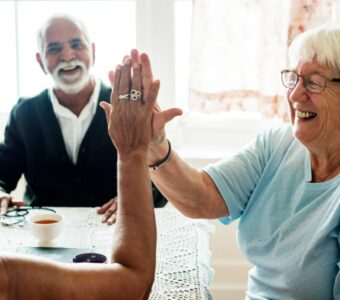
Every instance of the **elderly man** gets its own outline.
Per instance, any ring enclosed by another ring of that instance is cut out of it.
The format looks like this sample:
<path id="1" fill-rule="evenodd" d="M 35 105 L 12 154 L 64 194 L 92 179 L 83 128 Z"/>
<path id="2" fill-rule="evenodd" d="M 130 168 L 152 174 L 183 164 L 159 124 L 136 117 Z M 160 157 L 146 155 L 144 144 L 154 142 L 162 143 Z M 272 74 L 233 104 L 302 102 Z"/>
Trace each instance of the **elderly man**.
<path id="1" fill-rule="evenodd" d="M 130 300 L 135 299 L 148 299 L 150 294 L 155 275 L 156 257 L 156 225 L 152 201 L 150 177 L 147 164 L 152 112 L 160 85 L 159 81 L 148 80 L 150 89 L 144 89 L 145 94 L 134 97 L 135 101 L 125 99 L 121 100 L 120 95 L 125 95 L 134 90 L 140 92 L 141 88 L 141 78 L 150 72 L 150 63 L 147 55 L 141 54 L 139 64 L 137 50 L 131 50 L 131 58 L 125 59 L 123 65 L 116 68 L 116 79 L 112 96 L 112 104 L 101 103 L 107 117 L 109 132 L 112 142 L 117 148 L 119 187 L 117 221 L 113 238 L 111 257 L 109 264 L 63 264 L 27 256 L 20 256 L 16 254 L 0 253 L 0 299 L 16 300 L 27 299 L 37 300 L 42 299 L 79 299 L 83 300 L 102 299 Z M 139 129 L 138 133 L 132 130 L 136 124 Z M 136 111 L 143 117 L 135 119 Z M 135 198 L 136 194 L 140 196 L 137 202 Z"/>
<path id="2" fill-rule="evenodd" d="M 107 134 L 107 126 L 103 110 L 99 108 L 99 101 L 109 101 L 112 89 L 107 87 L 91 73 L 95 58 L 95 45 L 91 42 L 87 31 L 83 23 L 69 16 L 53 16 L 41 27 L 38 34 L 39 53 L 35 56 L 43 71 L 53 79 L 53 88 L 44 90 L 38 95 L 29 99 L 21 98 L 11 112 L 9 121 L 5 130 L 4 142 L 0 144 L 0 188 L 1 214 L 5 213 L 8 207 L 14 203 L 9 194 L 16 186 L 23 173 L 27 183 L 24 200 L 35 206 L 101 206 L 97 213 L 103 214 L 103 222 L 110 224 L 115 222 L 117 186 L 116 169 L 117 153 Z M 153 192 L 155 207 L 165 206 L 166 200 L 155 188 Z"/>

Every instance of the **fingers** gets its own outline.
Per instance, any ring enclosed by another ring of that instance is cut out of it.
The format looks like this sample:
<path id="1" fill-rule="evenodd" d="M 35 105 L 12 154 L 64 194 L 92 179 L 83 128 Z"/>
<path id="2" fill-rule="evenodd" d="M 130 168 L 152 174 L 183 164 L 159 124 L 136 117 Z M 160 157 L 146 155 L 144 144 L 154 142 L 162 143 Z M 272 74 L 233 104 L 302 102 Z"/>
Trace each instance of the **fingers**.
<path id="1" fill-rule="evenodd" d="M 130 56 L 129 55 L 125 55 L 123 58 L 122 63 L 124 64 L 126 60 L 130 58 Z"/>
<path id="2" fill-rule="evenodd" d="M 27 205 L 27 203 L 25 201 L 21 200 L 13 199 L 12 197 L 11 201 L 11 205 L 18 207 Z"/>
<path id="3" fill-rule="evenodd" d="M 182 110 L 178 108 L 170 108 L 170 109 L 159 112 L 157 112 L 153 118 L 153 130 L 156 131 L 163 130 L 167 122 L 171 121 L 173 118 L 182 114 Z"/>
<path id="4" fill-rule="evenodd" d="M 138 50 L 136 49 L 132 49 L 130 53 L 132 62 L 132 64 L 135 63 L 140 63 Z"/>
<path id="5" fill-rule="evenodd" d="M 116 221 L 116 213 L 113 213 L 106 221 L 107 224 L 110 225 L 114 224 Z"/>
<path id="6" fill-rule="evenodd" d="M 121 65 L 117 65 L 115 70 L 114 77 L 114 83 L 113 90 L 111 96 L 111 103 L 114 107 L 115 106 L 119 105 L 119 98 L 118 100 L 119 92 L 119 84 L 121 77 L 122 70 L 122 66 Z"/>
<path id="7" fill-rule="evenodd" d="M 181 115 L 182 115 L 183 111 L 181 109 L 177 108 L 172 108 L 162 111 L 162 116 L 164 123 L 166 123 L 170 121 L 175 117 Z"/>
<path id="8" fill-rule="evenodd" d="M 111 70 L 108 75 L 109 80 L 112 88 L 114 88 L 115 74 L 115 72 Z"/>
<path id="9" fill-rule="evenodd" d="M 151 85 L 153 81 L 153 76 L 151 67 L 151 63 L 147 54 L 143 53 L 140 56 L 140 60 L 142 67 L 142 83 L 145 94 L 145 97 L 148 97 L 148 94 L 151 87 Z"/>
<path id="10" fill-rule="evenodd" d="M 111 105 L 108 103 L 104 101 L 102 101 L 99 103 L 100 107 L 102 107 L 105 113 L 106 119 L 108 124 L 109 122 L 109 117 L 111 109 Z"/>
<path id="11" fill-rule="evenodd" d="M 114 223 L 115 223 L 116 219 L 117 203 L 117 197 L 115 197 L 105 204 L 100 208 L 97 211 L 98 214 L 104 214 L 103 219 L 102 217 L 102 222 L 105 223 L 105 222 L 110 225 Z"/>
<path id="12" fill-rule="evenodd" d="M 147 54 L 146 53 L 142 53 L 140 56 L 140 61 L 144 70 L 143 75 L 144 79 L 150 79 L 151 81 L 153 80 L 153 76 L 151 67 L 151 63 L 149 58 Z"/>
<path id="13" fill-rule="evenodd" d="M 106 212 L 109 207 L 113 204 L 116 199 L 117 198 L 113 198 L 99 208 L 97 211 L 98 214 L 102 214 Z"/>
<path id="14" fill-rule="evenodd" d="M 132 65 L 132 74 L 133 72 L 132 79 L 131 96 L 131 100 L 139 100 L 143 99 L 142 96 L 142 89 L 141 70 L 141 65 L 137 62 L 133 62 Z"/>
<path id="15" fill-rule="evenodd" d="M 154 106 L 154 110 L 157 112 L 160 112 L 161 110 L 160 106 L 157 101 Z"/>
<path id="16" fill-rule="evenodd" d="M 182 114 L 183 113 L 181 109 L 176 108 L 172 108 L 167 110 L 161 111 L 157 111 L 154 106 L 152 121 L 152 132 L 151 145 L 153 146 L 157 146 L 164 141 L 165 137 L 165 127 L 166 123 L 173 119 L 173 118 Z"/>
<path id="17" fill-rule="evenodd" d="M 145 100 L 147 105 L 152 106 L 153 109 L 156 102 L 158 93 L 160 86 L 160 82 L 159 80 L 155 80 L 151 85 L 148 97 Z"/>
<path id="18" fill-rule="evenodd" d="M 131 60 L 132 59 L 129 58 L 125 59 L 121 74 L 119 86 L 119 95 L 125 95 L 130 93 L 131 85 Z"/>
<path id="19" fill-rule="evenodd" d="M 12 201 L 12 198 L 10 197 L 4 197 L 0 199 L 1 203 L 0 210 L 0 216 L 4 215 L 7 212 L 8 208 L 10 205 Z"/>

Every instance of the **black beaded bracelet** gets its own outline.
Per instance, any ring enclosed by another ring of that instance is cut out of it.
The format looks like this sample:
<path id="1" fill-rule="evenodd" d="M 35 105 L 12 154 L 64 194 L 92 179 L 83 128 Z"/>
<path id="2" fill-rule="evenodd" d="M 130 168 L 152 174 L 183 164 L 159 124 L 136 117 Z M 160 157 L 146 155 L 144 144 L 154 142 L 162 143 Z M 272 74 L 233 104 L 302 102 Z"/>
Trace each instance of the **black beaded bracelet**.
<path id="1" fill-rule="evenodd" d="M 149 165 L 149 168 L 153 170 L 156 170 L 165 165 L 171 158 L 172 151 L 171 144 L 169 140 L 167 140 L 169 147 L 169 149 L 165 157 L 161 160 L 151 165 Z"/>

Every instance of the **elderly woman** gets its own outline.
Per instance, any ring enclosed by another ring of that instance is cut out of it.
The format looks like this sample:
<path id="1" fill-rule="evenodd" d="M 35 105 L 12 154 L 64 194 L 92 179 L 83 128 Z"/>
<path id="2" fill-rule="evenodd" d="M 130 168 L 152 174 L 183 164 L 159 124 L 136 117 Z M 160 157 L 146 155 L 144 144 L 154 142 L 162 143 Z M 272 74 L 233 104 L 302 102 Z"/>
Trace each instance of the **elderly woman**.
<path id="1" fill-rule="evenodd" d="M 149 162 L 152 166 L 151 177 L 161 192 L 181 211 L 186 215 L 193 218 L 219 218 L 225 225 L 239 218 L 238 239 L 240 248 L 254 266 L 249 273 L 246 299 L 304 299 L 313 300 L 340 299 L 340 132 L 340 27 L 322 27 L 301 34 L 291 45 L 289 53 L 289 69 L 282 71 L 282 81 L 287 90 L 288 104 L 290 108 L 291 124 L 264 132 L 257 137 L 256 141 L 239 152 L 233 157 L 208 166 L 200 171 L 189 166 L 172 150 L 163 130 L 165 123 L 180 112 L 173 109 L 161 112 L 155 110 L 153 120 L 154 134 L 150 147 Z"/>
<path id="2" fill-rule="evenodd" d="M 125 59 L 123 66 L 118 66 L 115 73 L 116 78 L 110 104 L 106 102 L 101 102 L 108 122 L 110 137 L 118 152 L 118 188 L 119 186 L 117 221 L 115 227 L 115 233 L 113 237 L 112 264 L 96 265 L 87 263 L 81 264 L 65 264 L 55 263 L 51 261 L 1 253 L 0 258 L 0 299 L 11 299 L 15 300 L 24 299 L 83 299 L 114 299 L 118 300 L 147 299 L 152 287 L 155 272 L 156 230 L 150 179 L 147 166 L 147 153 L 150 136 L 152 111 L 159 87 L 159 81 L 152 81 L 148 80 L 151 71 L 149 60 L 145 54 L 141 56 L 141 64 L 138 63 L 138 51 L 132 50 L 130 58 Z M 130 94 L 130 88 L 137 92 L 141 91 L 142 77 L 144 78 L 144 97 L 139 93 L 134 102 L 127 99 L 120 100 L 120 95 Z M 136 110 L 141 118 L 131 118 Z M 138 127 L 138 132 L 126 128 L 133 128 L 132 123 Z M 134 72 L 131 78 L 131 68 Z M 139 199 L 135 201 L 136 193 Z"/>

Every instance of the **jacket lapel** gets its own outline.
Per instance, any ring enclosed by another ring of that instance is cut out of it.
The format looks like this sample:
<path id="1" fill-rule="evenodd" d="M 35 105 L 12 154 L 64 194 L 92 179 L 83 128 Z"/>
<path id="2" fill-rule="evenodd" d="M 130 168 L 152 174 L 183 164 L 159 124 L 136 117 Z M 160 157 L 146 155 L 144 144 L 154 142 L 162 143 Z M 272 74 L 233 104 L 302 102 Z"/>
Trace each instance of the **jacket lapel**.
<path id="1" fill-rule="evenodd" d="M 111 90 L 112 89 L 108 87 L 101 82 L 100 92 L 99 95 L 99 99 L 97 100 L 96 111 L 92 121 L 88 129 L 80 146 L 80 150 L 83 146 L 86 146 L 91 143 L 92 143 L 97 140 L 101 136 L 103 132 L 107 132 L 107 123 L 104 110 L 99 106 L 99 102 L 102 101 L 110 102 Z"/>
<path id="2" fill-rule="evenodd" d="M 68 158 L 65 145 L 60 127 L 57 119 L 53 110 L 52 104 L 50 98 L 48 90 L 44 90 L 39 98 L 36 99 L 36 112 L 39 119 L 41 125 L 41 129 L 43 133 L 44 139 L 46 141 L 47 153 L 55 153 L 57 148 L 57 153 L 60 155 L 64 155 Z"/>

